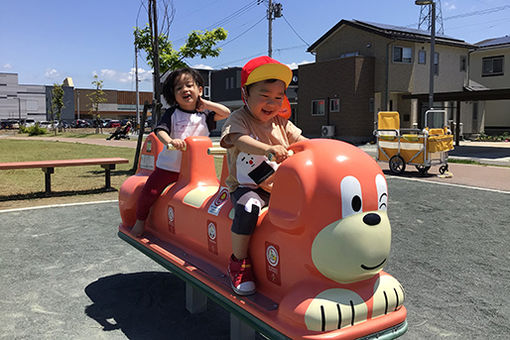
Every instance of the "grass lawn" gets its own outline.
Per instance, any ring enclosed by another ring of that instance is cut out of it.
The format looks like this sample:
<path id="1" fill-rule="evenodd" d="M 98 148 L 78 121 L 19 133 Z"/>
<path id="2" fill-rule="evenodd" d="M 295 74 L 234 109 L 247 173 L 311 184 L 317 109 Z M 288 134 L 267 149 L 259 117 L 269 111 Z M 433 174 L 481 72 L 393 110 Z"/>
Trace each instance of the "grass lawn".
<path id="1" fill-rule="evenodd" d="M 0 162 L 12 162 L 23 161 L 113 157 L 121 157 L 131 161 L 127 164 L 118 164 L 111 174 L 111 186 L 116 190 L 108 192 L 104 191 L 105 178 L 103 169 L 99 166 L 56 167 L 51 177 L 52 194 L 47 197 L 44 192 L 44 172 L 40 169 L 0 170 L 0 209 L 5 209 L 55 204 L 104 200 L 113 200 L 118 198 L 118 190 L 124 181 L 131 175 L 130 171 L 132 167 L 136 148 L 100 146 L 99 145 L 33 140 L 1 139 L 0 144 Z M 219 177 L 222 163 L 221 158 L 215 158 L 216 171 Z"/>

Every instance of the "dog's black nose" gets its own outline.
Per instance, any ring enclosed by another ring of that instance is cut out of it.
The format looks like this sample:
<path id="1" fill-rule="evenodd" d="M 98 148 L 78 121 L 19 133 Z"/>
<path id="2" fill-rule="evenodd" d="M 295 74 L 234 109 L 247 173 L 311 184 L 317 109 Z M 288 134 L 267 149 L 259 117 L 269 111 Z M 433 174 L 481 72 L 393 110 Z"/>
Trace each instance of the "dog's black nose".
<path id="1" fill-rule="evenodd" d="M 363 222 L 368 225 L 373 226 L 377 225 L 380 223 L 381 219 L 379 215 L 374 213 L 369 213 L 363 217 Z"/>

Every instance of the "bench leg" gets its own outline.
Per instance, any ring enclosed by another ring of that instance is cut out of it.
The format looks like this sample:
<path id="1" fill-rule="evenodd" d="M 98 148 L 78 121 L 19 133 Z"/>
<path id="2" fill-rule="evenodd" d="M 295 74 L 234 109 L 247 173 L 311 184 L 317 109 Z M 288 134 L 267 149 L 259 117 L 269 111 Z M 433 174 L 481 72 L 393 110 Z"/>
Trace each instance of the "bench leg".
<path id="1" fill-rule="evenodd" d="M 115 169 L 115 164 L 105 164 L 100 166 L 105 169 L 105 187 L 106 189 L 110 189 L 111 187 L 111 170 L 114 169 Z"/>
<path id="2" fill-rule="evenodd" d="M 45 174 L 45 193 L 47 194 L 51 193 L 51 174 L 55 173 L 54 172 L 54 168 L 50 167 L 51 168 L 42 168 L 42 170 Z"/>
<path id="3" fill-rule="evenodd" d="M 256 340 L 256 333 L 254 329 L 241 320 L 235 315 L 231 313 L 230 316 L 230 339 L 235 340 Z"/>
<path id="4" fill-rule="evenodd" d="M 198 289 L 188 282 L 186 282 L 186 308 L 191 314 L 200 313 L 206 311 L 207 307 L 207 295 L 203 293 Z"/>

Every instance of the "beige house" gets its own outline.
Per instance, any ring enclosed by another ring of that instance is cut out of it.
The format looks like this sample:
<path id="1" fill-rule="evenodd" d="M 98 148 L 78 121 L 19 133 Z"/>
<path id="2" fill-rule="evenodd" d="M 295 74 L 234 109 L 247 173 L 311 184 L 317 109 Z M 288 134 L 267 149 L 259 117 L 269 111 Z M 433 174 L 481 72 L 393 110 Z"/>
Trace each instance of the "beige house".
<path id="1" fill-rule="evenodd" d="M 402 27 L 352 20 L 341 20 L 307 49 L 316 56 L 315 63 L 298 66 L 300 79 L 297 122 L 307 136 L 329 136 L 353 142 L 365 142 L 371 138 L 378 111 L 390 110 L 399 111 L 402 127 L 423 127 L 423 115 L 427 107 L 428 103 L 419 99 L 403 99 L 404 95 L 429 93 L 430 36 L 428 32 Z M 436 37 L 434 64 L 435 62 L 434 92 L 451 92 L 462 91 L 467 80 L 468 53 L 474 46 L 460 40 L 440 35 Z M 435 108 L 444 106 L 443 102 L 434 104 Z"/>
<path id="2" fill-rule="evenodd" d="M 475 44 L 478 48 L 474 50 L 470 51 L 469 64 L 469 88 L 476 91 L 491 89 L 490 90 L 510 89 L 510 36 L 500 37 L 501 38 L 488 39 Z M 504 132 L 510 132 L 510 99 L 504 100 L 486 100 L 467 102 L 466 105 L 470 106 L 470 114 L 464 116 L 462 121 L 464 125 L 464 131 L 472 131 L 472 133 L 484 132 L 488 134 L 500 134 Z"/>

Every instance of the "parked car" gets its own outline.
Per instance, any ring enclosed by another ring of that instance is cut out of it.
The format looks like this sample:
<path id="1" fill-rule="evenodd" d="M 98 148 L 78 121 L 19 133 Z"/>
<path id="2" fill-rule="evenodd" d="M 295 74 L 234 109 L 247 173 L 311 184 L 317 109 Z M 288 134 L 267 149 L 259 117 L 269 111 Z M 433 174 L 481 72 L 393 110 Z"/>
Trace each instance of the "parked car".
<path id="1" fill-rule="evenodd" d="M 57 124 L 58 128 L 69 128 L 71 126 L 68 122 L 64 121 L 61 121 L 58 125 Z"/>
<path id="2" fill-rule="evenodd" d="M 52 123 L 53 122 L 47 121 L 40 121 L 39 123 L 39 127 L 44 128 L 51 128 L 53 126 Z"/>
<path id="3" fill-rule="evenodd" d="M 6 120 L 2 120 L 2 128 L 7 129 L 19 129 L 19 127 L 20 125 L 18 120 L 16 119 L 4 119 Z"/>
<path id="4" fill-rule="evenodd" d="M 71 125 L 72 127 L 77 128 L 86 128 L 91 127 L 91 125 L 88 121 L 80 119 L 78 119 L 74 121 L 73 122 Z"/>
<path id="5" fill-rule="evenodd" d="M 121 126 L 121 122 L 118 120 L 109 120 L 106 126 L 108 128 L 120 127 Z"/>
<path id="6" fill-rule="evenodd" d="M 36 121 L 35 120 L 30 118 L 26 118 L 21 120 L 21 124 L 25 126 L 26 127 L 31 127 L 35 125 L 36 123 Z"/>
<path id="7" fill-rule="evenodd" d="M 0 128 L 3 129 L 12 129 L 14 123 L 17 123 L 17 121 L 14 121 L 10 119 L 2 119 L 0 122 Z"/>

